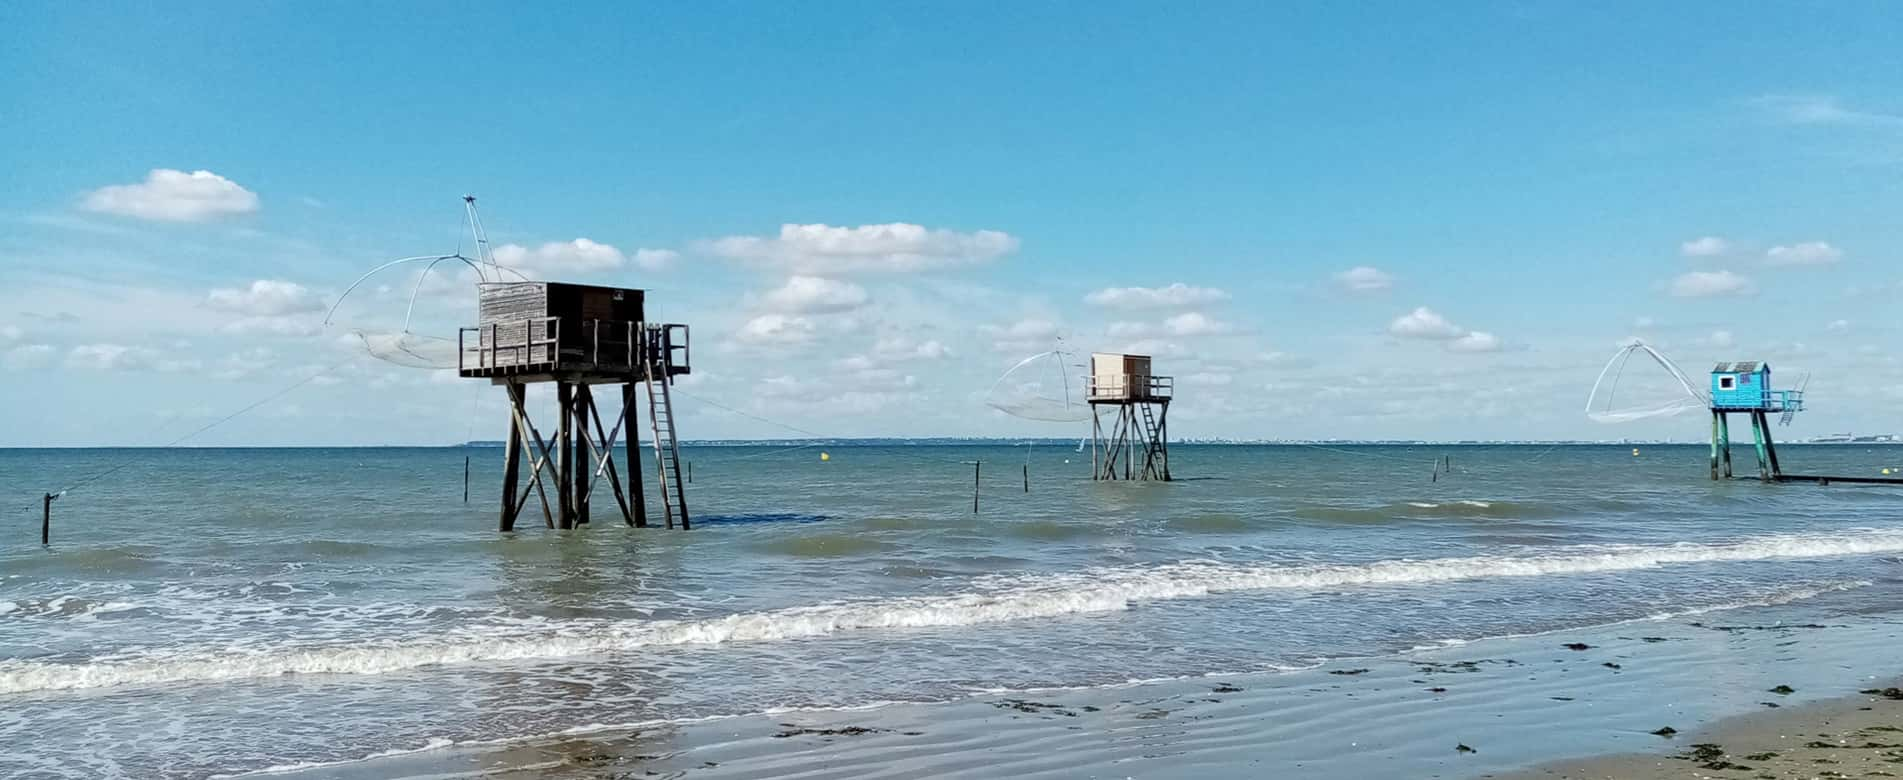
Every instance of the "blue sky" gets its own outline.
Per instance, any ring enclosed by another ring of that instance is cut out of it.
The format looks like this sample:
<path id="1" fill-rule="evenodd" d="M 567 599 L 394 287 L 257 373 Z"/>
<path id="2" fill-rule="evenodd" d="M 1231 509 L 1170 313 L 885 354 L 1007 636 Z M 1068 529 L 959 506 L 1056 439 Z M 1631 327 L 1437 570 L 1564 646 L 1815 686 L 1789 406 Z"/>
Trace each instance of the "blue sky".
<path id="1" fill-rule="evenodd" d="M 1621 341 L 1641 336 L 1697 372 L 1716 359 L 1769 359 L 1782 375 L 1811 374 L 1812 407 L 1790 434 L 1903 431 L 1903 365 L 1897 358 L 1903 165 L 1903 8 L 1893 4 L 1400 4 L 1348 7 L 1253 4 L 840 4 L 404 4 L 6 5 L 0 68 L 0 357 L 14 380 L 0 390 L 0 445 L 150 444 L 167 440 L 322 370 L 322 378 L 193 441 L 210 444 L 437 443 L 501 435 L 499 390 L 361 356 L 349 329 L 394 327 L 413 277 L 400 269 L 351 299 L 328 328 L 321 311 L 359 274 L 391 258 L 467 248 L 458 196 L 477 193 L 493 240 L 512 264 L 551 278 L 646 288 L 662 317 L 694 324 L 696 377 L 684 387 L 683 436 L 779 436 L 789 431 L 693 399 L 829 435 L 1071 435 L 1078 426 L 1014 420 L 982 403 L 1004 368 L 1063 337 L 1073 348 L 1148 350 L 1180 386 L 1171 430 L 1182 437 L 1698 437 L 1696 416 L 1605 427 L 1580 413 L 1595 374 Z M 415 331 L 444 336 L 472 317 L 470 288 L 450 277 L 427 284 Z"/>

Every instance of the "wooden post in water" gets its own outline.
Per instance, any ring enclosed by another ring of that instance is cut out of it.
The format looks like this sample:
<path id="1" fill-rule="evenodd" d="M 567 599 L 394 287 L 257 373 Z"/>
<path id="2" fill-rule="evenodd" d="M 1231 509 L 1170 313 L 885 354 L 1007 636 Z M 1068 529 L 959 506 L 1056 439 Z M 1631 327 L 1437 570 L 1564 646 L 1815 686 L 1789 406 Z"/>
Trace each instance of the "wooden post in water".
<path id="1" fill-rule="evenodd" d="M 1769 462 L 1770 472 L 1774 480 L 1782 477 L 1781 469 L 1770 430 L 1768 420 L 1764 412 L 1759 412 L 1764 430 L 1764 442 Z"/>
<path id="2" fill-rule="evenodd" d="M 466 455 L 463 473 L 463 502 L 467 505 L 469 493 L 470 456 Z"/>
<path id="3" fill-rule="evenodd" d="M 979 513 L 979 490 L 981 467 L 981 461 L 974 460 L 974 479 L 973 510 L 974 514 Z"/>
<path id="4" fill-rule="evenodd" d="M 1029 490 L 1028 473 L 1028 463 L 1023 466 L 1023 491 L 1028 494 Z"/>
<path id="5" fill-rule="evenodd" d="M 1728 415 L 1719 412 L 1718 426 L 1720 433 L 1722 472 L 1724 478 L 1728 479 L 1733 477 L 1733 463 L 1728 424 Z"/>
<path id="6" fill-rule="evenodd" d="M 577 383 L 573 403 L 573 454 L 571 458 L 576 527 L 590 523 L 590 484 L 594 461 L 591 455 L 591 434 L 588 425 L 592 406 L 592 392 L 587 384 Z"/>
<path id="7" fill-rule="evenodd" d="M 58 494 L 46 493 L 43 498 L 42 546 L 50 545 L 50 511 L 52 502 L 58 498 Z"/>
<path id="8" fill-rule="evenodd" d="M 1720 467 L 1721 427 L 1724 413 L 1717 411 L 1712 411 L 1710 450 L 1710 479 L 1716 481 L 1720 479 Z"/>
<path id="9" fill-rule="evenodd" d="M 688 461 L 686 465 L 687 467 L 687 471 L 686 480 L 689 485 L 693 483 L 693 461 Z"/>
<path id="10" fill-rule="evenodd" d="M 638 453 L 640 442 L 633 420 L 637 419 L 636 408 L 636 387 L 632 382 L 622 385 L 622 393 L 624 413 L 629 421 L 626 449 L 627 453 L 629 499 L 632 506 L 635 528 L 647 528 L 647 515 L 642 460 L 642 456 Z"/>
<path id="11" fill-rule="evenodd" d="M 557 527 L 565 531 L 573 528 L 575 515 L 572 487 L 572 474 L 574 465 L 572 461 L 571 430 L 573 390 L 569 382 L 557 381 L 558 421 L 555 438 L 556 462 L 555 479 L 559 500 L 559 515 Z"/>
<path id="12" fill-rule="evenodd" d="M 505 447 L 505 464 L 502 491 L 499 530 L 505 532 L 513 530 L 518 508 L 517 494 L 522 447 L 521 426 L 519 422 L 526 413 L 524 409 L 525 385 L 512 381 L 506 385 L 512 415 Z"/>
<path id="13" fill-rule="evenodd" d="M 1761 480 L 1770 482 L 1771 474 L 1765 443 L 1768 433 L 1763 427 L 1763 419 L 1761 413 L 1751 412 L 1752 427 Z"/>

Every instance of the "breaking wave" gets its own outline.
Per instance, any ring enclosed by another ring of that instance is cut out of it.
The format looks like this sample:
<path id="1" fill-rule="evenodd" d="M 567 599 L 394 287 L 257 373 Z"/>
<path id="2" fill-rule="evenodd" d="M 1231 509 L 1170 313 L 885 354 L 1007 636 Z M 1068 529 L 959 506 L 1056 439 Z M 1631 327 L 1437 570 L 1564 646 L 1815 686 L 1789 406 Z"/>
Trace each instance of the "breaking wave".
<path id="1" fill-rule="evenodd" d="M 437 665 L 592 656 L 648 647 L 788 640 L 857 631 L 958 626 L 1123 610 L 1137 603 L 1193 598 L 1231 592 L 1416 584 L 1492 578 L 1556 576 L 1642 569 L 1680 564 L 1830 557 L 1903 552 L 1903 532 L 1867 530 L 1822 536 L 1774 535 L 1721 543 L 1561 547 L 1530 555 L 1387 560 L 1361 564 L 1279 565 L 1190 561 L 1151 567 L 1104 569 L 1032 579 L 998 580 L 982 591 L 794 607 L 691 620 L 578 620 L 534 628 L 516 626 L 482 627 L 417 639 L 303 647 L 262 648 L 247 652 L 188 651 L 81 663 L 54 663 L 20 660 L 0 661 L 0 694 L 268 677 L 292 674 L 377 674 Z"/>

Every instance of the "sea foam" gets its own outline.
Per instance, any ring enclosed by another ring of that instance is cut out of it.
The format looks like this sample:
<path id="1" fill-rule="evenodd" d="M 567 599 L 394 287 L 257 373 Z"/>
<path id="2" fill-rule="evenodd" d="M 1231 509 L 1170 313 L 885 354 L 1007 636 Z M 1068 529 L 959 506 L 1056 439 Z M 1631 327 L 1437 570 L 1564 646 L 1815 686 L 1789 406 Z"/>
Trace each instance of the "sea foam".
<path id="1" fill-rule="evenodd" d="M 1774 535 L 1728 542 L 1560 547 L 1528 555 L 1386 560 L 1360 564 L 1278 565 L 1189 561 L 1156 566 L 1104 569 L 1008 581 L 984 591 L 811 605 L 692 620 L 567 621 L 536 628 L 484 627 L 399 641 L 366 641 L 351 644 L 230 650 L 184 650 L 82 663 L 48 663 L 24 660 L 0 661 L 0 694 L 268 677 L 290 674 L 379 674 L 429 666 L 599 655 L 647 647 L 770 641 L 827 636 L 844 632 L 958 626 L 1123 610 L 1136 603 L 1192 598 L 1234 592 L 1416 584 L 1492 578 L 1557 576 L 1642 569 L 1690 563 L 1833 557 L 1903 552 L 1903 531 L 1864 530 L 1828 535 Z"/>

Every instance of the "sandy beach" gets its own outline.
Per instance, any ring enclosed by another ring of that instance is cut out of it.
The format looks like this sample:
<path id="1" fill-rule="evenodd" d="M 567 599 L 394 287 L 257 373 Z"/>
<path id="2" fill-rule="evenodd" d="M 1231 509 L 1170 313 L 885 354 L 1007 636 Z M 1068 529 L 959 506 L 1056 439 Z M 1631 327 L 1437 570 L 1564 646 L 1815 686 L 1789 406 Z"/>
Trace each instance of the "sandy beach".
<path id="1" fill-rule="evenodd" d="M 1859 694 L 1795 708 L 1783 708 L 1727 719 L 1690 735 L 1674 735 L 1675 750 L 1665 753 L 1624 754 L 1558 762 L 1523 771 L 1493 776 L 1504 780 L 1647 780 L 1654 778 L 1716 777 L 1787 778 L 1850 778 L 1903 776 L 1903 691 L 1894 686 L 1861 690 Z"/>
<path id="2" fill-rule="evenodd" d="M 982 692 L 961 701 L 795 711 L 690 723 L 606 725 L 576 730 L 560 738 L 428 746 L 414 752 L 287 773 L 315 777 L 760 777 L 1339 778 L 1376 777 L 1469 778 L 1881 777 L 1902 750 L 1903 701 L 1856 691 L 1891 687 L 1888 671 L 1903 663 L 1903 626 L 1884 620 L 1819 624 L 1779 621 L 1791 605 L 1765 606 L 1470 643 L 1383 657 L 1338 660 L 1305 669 L 1141 682 L 1095 688 Z"/>

